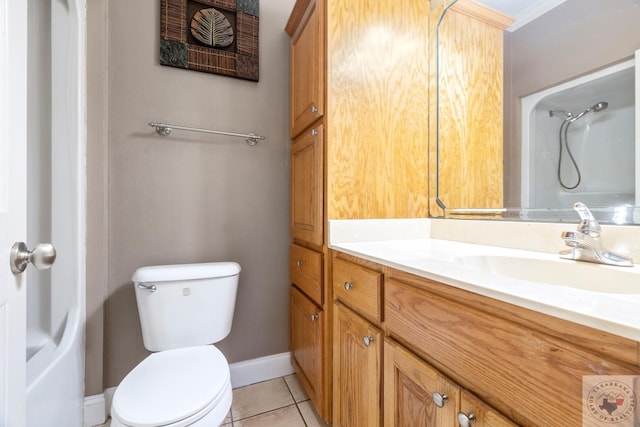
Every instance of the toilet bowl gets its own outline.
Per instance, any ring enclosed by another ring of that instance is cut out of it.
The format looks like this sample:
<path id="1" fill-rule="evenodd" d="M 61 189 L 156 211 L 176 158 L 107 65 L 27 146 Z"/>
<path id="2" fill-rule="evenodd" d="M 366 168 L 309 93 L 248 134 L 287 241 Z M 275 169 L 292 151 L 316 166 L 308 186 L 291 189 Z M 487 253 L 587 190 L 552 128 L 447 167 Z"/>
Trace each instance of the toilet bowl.
<path id="1" fill-rule="evenodd" d="M 173 427 L 192 426 L 219 426 L 225 418 L 230 408 L 232 395 L 228 363 L 221 352 L 212 345 L 170 350 L 151 354 L 131 371 L 116 389 L 111 409 L 112 427 L 149 426 L 169 426 Z"/>
<path id="2" fill-rule="evenodd" d="M 229 366 L 225 357 L 212 343 L 220 341 L 229 333 L 233 316 L 240 266 L 235 263 L 208 263 L 197 264 L 145 267 L 137 270 L 133 277 L 143 334 L 144 346 L 154 352 L 136 366 L 122 381 L 115 391 L 111 408 L 112 427 L 181 427 L 185 426 L 204 427 L 217 427 L 224 421 L 230 409 L 232 397 Z"/>

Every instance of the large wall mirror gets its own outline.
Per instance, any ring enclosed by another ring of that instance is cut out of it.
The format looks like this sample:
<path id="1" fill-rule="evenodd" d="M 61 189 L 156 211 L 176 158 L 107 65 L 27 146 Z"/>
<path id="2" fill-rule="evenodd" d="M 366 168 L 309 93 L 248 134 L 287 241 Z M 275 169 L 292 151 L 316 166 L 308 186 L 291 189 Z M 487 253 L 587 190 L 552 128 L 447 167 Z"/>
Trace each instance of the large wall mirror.
<path id="1" fill-rule="evenodd" d="M 578 201 L 584 202 L 603 223 L 640 224 L 640 40 L 640 0 L 448 0 L 441 4 L 436 28 L 435 91 L 435 143 L 430 146 L 431 167 L 435 168 L 431 210 L 434 216 L 542 221 L 577 221 L 572 205 Z"/>

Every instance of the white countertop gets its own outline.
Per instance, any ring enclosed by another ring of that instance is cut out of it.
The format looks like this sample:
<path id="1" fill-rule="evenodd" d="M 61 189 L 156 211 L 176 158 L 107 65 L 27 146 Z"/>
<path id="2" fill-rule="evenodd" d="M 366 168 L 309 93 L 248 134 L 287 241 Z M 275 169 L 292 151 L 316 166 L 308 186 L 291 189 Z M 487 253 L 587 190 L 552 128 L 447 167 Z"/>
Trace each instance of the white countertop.
<path id="1" fill-rule="evenodd" d="M 502 256 L 554 261 L 568 263 L 576 263 L 576 261 L 560 260 L 557 254 L 446 240 L 427 237 L 433 230 L 422 220 L 416 228 L 416 221 L 408 220 L 410 233 L 398 232 L 398 222 L 387 222 L 393 225 L 391 234 L 384 226 L 384 222 L 368 222 L 367 227 L 362 227 L 363 222 L 354 221 L 352 228 L 347 220 L 331 224 L 329 248 L 475 293 L 631 339 L 640 341 L 640 266 L 628 267 L 614 267 L 585 263 L 606 275 L 609 270 L 623 268 L 627 272 L 638 275 L 638 293 L 606 293 L 607 282 L 602 284 L 602 292 L 557 285 L 520 280 L 487 271 L 480 271 L 467 267 L 460 262 L 460 257 L 477 256 Z M 392 238 L 392 234 L 398 235 L 402 238 Z"/>

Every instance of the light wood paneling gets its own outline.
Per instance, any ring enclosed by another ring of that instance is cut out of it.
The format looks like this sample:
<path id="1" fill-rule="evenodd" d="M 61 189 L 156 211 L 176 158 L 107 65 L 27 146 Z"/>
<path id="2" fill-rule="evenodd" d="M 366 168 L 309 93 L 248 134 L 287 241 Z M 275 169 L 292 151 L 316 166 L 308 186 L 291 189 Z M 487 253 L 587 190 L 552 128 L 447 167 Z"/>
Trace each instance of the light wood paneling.
<path id="1" fill-rule="evenodd" d="M 424 217 L 428 215 L 428 45 L 428 24 L 429 2 L 418 0 L 382 0 L 370 1 L 332 0 L 328 2 L 327 23 L 327 158 L 327 219 Z"/>

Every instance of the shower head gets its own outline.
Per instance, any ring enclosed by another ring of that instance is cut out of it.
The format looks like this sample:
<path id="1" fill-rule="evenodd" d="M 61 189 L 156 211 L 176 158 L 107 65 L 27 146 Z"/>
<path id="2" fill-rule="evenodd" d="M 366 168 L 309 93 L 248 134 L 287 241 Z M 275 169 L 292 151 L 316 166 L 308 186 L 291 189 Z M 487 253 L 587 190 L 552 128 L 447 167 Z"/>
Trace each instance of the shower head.
<path id="1" fill-rule="evenodd" d="M 608 107 L 608 102 L 601 101 L 584 110 L 575 116 L 574 116 L 570 118 L 571 121 L 575 121 L 577 120 L 586 114 L 592 112 L 598 112 L 602 111 Z"/>

